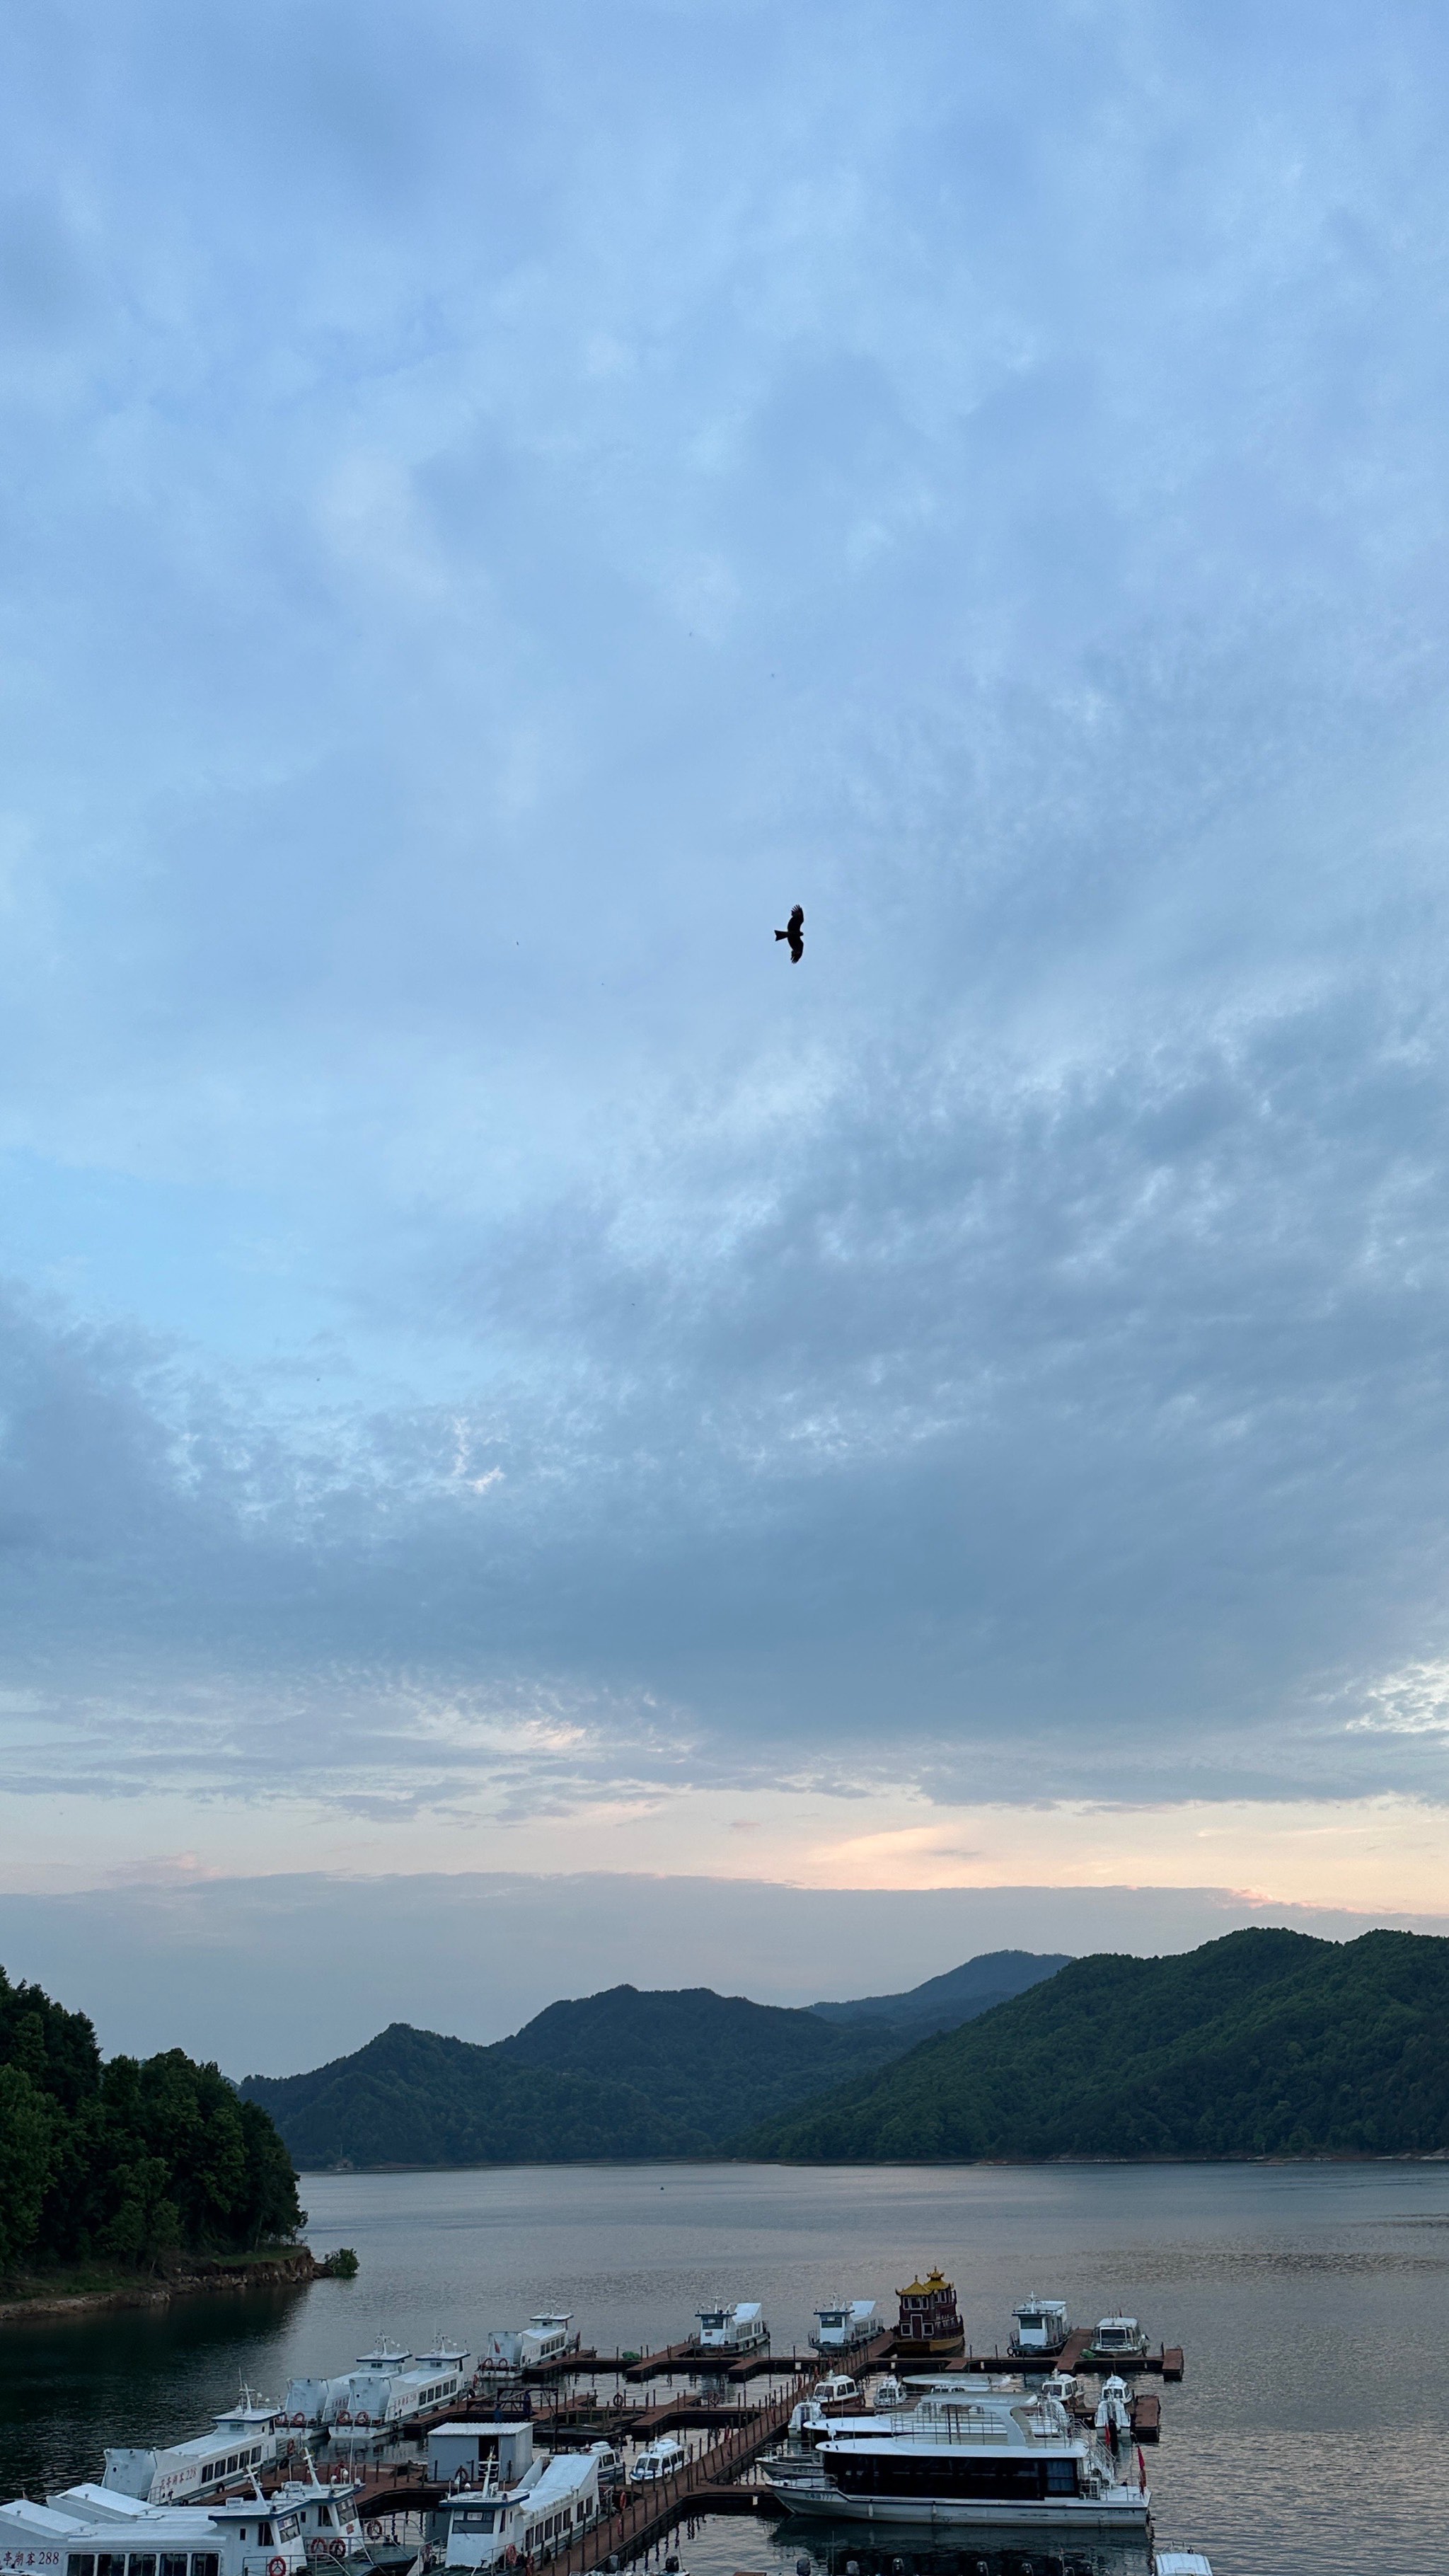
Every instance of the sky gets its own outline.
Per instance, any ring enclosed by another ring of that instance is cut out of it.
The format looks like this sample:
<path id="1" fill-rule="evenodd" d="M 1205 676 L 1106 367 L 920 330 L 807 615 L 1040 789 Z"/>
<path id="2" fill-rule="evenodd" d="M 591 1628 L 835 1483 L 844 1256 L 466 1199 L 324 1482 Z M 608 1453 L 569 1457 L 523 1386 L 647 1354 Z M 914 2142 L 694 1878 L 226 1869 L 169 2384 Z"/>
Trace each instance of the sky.
<path id="1" fill-rule="evenodd" d="M 1449 888 L 1449 24 L 1427 6 L 882 2 L 355 0 L 19 1 L 0 26 L 0 1953 L 14 1974 L 63 1973 L 114 2044 L 160 2046 L 191 2021 L 203 1955 L 222 2062 L 270 2035 L 276 2072 L 399 2010 L 379 1955 L 417 1964 L 411 2016 L 486 2036 L 554 1991 L 748 1972 L 770 2000 L 905 1983 L 1042 1921 L 1041 1947 L 1180 1947 L 1233 1920 L 1449 1925 Z M 258 2034 L 245 1994 L 268 1882 L 327 1986 Z M 507 1888 L 530 1929 L 467 1934 Z M 799 966 L 771 933 L 805 905 Z"/>

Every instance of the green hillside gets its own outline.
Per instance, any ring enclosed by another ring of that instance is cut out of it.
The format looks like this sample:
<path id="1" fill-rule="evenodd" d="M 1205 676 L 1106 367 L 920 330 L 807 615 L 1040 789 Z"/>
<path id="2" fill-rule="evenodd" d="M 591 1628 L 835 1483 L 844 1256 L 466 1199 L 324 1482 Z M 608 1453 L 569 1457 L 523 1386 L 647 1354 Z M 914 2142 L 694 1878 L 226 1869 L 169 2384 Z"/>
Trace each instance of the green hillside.
<path id="1" fill-rule="evenodd" d="M 1050 1977 L 1070 1962 L 1067 1954 L 1033 1954 L 1015 1949 L 981 1955 L 904 1992 L 837 2002 L 819 2001 L 810 2008 L 818 2015 L 844 2025 L 877 2019 L 895 2023 L 918 2037 L 959 2026 Z"/>
<path id="2" fill-rule="evenodd" d="M 241 2102 L 214 2064 L 197 2065 L 177 2049 L 141 2061 L 121 2055 L 104 2064 L 90 2020 L 55 2003 L 35 1985 L 12 1983 L 0 1968 L 0 2274 L 99 2258 L 112 2263 L 152 2265 L 174 2252 L 228 2254 L 291 2239 L 302 2222 L 291 2161 L 270 2119 L 259 2107 Z"/>
<path id="3" fill-rule="evenodd" d="M 1281 1930 L 1245 1930 L 1183 1956 L 1147 1960 L 1107 1955 L 1082 1958 L 1011 2002 L 799 2110 L 757 2125 L 736 2152 L 790 2160 L 882 2162 L 944 2158 L 1203 2157 L 1317 2153 L 1406 2154 L 1449 2149 L 1449 1939 L 1379 1931 L 1344 1946 Z"/>
<path id="4" fill-rule="evenodd" d="M 743 2129 L 898 2054 L 905 2035 L 887 2023 L 841 2030 L 809 2011 L 772 2008 L 704 1989 L 649 1993 L 625 1985 L 583 2000 L 554 2003 L 512 2038 L 485 2047 L 395 2023 L 355 2054 L 289 2079 L 248 2076 L 241 2093 L 270 2112 L 298 2163 L 305 2166 L 602 2160 L 703 2155 L 718 2152 Z"/>

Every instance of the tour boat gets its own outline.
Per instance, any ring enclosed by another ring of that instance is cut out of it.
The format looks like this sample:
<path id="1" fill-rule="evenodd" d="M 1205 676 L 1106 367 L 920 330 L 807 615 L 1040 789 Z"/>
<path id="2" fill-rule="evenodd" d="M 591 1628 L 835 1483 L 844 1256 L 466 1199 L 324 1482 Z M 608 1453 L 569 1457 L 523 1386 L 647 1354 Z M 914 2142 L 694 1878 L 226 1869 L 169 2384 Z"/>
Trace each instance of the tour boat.
<path id="1" fill-rule="evenodd" d="M 176 2444 L 156 2447 L 113 2447 L 105 2449 L 102 2488 L 153 2505 L 182 2505 L 198 2499 L 229 2479 L 272 2465 L 277 2459 L 283 2410 L 256 2399 L 244 2389 L 235 2405 L 216 2415 L 212 2430 Z"/>
<path id="2" fill-rule="evenodd" d="M 557 2453 L 544 2464 L 532 2463 L 519 2484 L 506 2489 L 490 2475 L 486 2483 L 442 2498 L 437 2509 L 437 2521 L 444 2526 L 444 2536 L 429 2552 L 434 2563 L 465 2576 L 482 2576 L 482 2572 L 562 2553 L 599 2515 L 598 2458 L 587 2451 Z"/>
<path id="3" fill-rule="evenodd" d="M 1091 2430 L 1074 2424 L 1059 2403 L 1008 2383 L 991 2387 L 925 2388 L 914 2411 L 885 2424 L 875 2415 L 831 2421 L 825 2437 L 804 2453 L 768 2460 L 764 2472 L 790 2511 L 832 2520 L 948 2528 L 1009 2521 L 1030 2528 L 1147 2534 L 1152 2501 L 1140 2452 L 1129 2476 Z"/>
<path id="4" fill-rule="evenodd" d="M 1063 2349 L 1071 2330 L 1066 2304 L 1060 2300 L 1030 2297 L 1015 2309 L 1010 2348 L 1013 2353 L 1024 2357 L 1034 2354 L 1051 2355 Z"/>
<path id="5" fill-rule="evenodd" d="M 580 2347 L 579 2333 L 569 2334 L 573 2313 L 542 2312 L 531 2316 L 525 2328 L 495 2331 L 486 2336 L 479 2365 L 485 2373 L 525 2370 L 560 2358 Z"/>
<path id="6" fill-rule="evenodd" d="M 113 2488 L 87 2483 L 50 2495 L 43 2506 L 21 2498 L 0 2505 L 0 2567 L 26 2570 L 26 2576 L 126 2576 L 128 2557 L 133 2576 L 206 2576 L 305 2576 L 307 2558 L 297 2515 L 259 2493 L 207 2506 L 158 2506 Z"/>
<path id="7" fill-rule="evenodd" d="M 742 2302 L 730 2307 L 717 2307 L 698 2312 L 699 2332 L 693 2340 L 699 2349 L 739 2355 L 768 2348 L 771 2333 L 759 2302 Z"/>
<path id="8" fill-rule="evenodd" d="M 370 2351 L 359 2356 L 356 2371 L 322 2385 L 326 2389 L 319 2420 L 333 2438 L 367 2442 L 383 2431 L 449 2406 L 466 2391 L 468 2352 L 453 2345 L 416 2358 L 384 2336 Z"/>
<path id="9" fill-rule="evenodd" d="M 839 2301 L 816 2311 L 816 2329 L 810 2336 L 811 2344 L 824 2355 L 830 2352 L 849 2352 L 859 2345 L 871 2341 L 883 2328 L 878 2303 L 870 2299 L 850 2302 Z"/>
<path id="10" fill-rule="evenodd" d="M 900 2305 L 896 2341 L 926 2353 L 953 2350 L 965 2342 L 953 2286 L 936 2267 L 923 2279 L 917 2279 L 898 2293 Z"/>

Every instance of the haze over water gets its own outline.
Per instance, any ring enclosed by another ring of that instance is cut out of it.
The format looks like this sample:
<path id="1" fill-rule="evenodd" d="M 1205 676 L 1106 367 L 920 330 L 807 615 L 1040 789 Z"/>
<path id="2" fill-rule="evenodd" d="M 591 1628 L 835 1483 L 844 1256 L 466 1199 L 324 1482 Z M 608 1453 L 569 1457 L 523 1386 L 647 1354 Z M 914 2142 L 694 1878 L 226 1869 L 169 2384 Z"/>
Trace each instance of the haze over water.
<path id="1" fill-rule="evenodd" d="M 1031 2290 L 1066 2296 L 1079 2322 L 1122 2302 L 1160 2339 L 1186 2347 L 1186 2382 L 1163 2391 L 1163 2443 L 1148 2459 L 1159 2540 L 1194 2539 L 1228 2576 L 1443 2576 L 1449 2516 L 1444 2427 L 1449 2420 L 1449 2176 L 1437 2165 L 803 2170 L 740 2166 L 486 2169 L 444 2173 L 305 2177 L 314 2244 L 353 2243 L 362 2261 L 355 2283 L 322 2283 L 298 2297 L 180 2303 L 168 2316 L 127 2315 L 9 2332 L 0 2384 L 0 2465 L 7 2494 L 95 2472 L 103 2444 L 191 2432 L 246 2379 L 273 2396 L 292 2372 L 336 2370 L 384 2329 L 421 2348 L 440 2328 L 468 2342 L 539 2307 L 567 2307 L 600 2352 L 679 2339 L 708 2298 L 761 2296 L 779 2349 L 806 2338 L 815 2306 L 833 2294 L 890 2296 L 919 2264 L 939 2260 L 957 2282 L 967 2334 L 978 2349 L 1003 2339 L 1014 2300 Z M 795 2562 L 803 2528 L 718 2523 L 691 2540 L 685 2562 L 698 2576 Z"/>

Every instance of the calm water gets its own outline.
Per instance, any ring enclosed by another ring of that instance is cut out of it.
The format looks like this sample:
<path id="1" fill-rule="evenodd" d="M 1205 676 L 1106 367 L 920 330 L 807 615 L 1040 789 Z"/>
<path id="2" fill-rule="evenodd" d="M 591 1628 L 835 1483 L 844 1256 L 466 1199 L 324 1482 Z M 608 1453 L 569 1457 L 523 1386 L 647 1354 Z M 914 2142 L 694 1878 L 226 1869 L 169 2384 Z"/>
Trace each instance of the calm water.
<path id="1" fill-rule="evenodd" d="M 189 2434 L 236 2391 L 239 2375 L 272 2396 L 291 2373 L 336 2371 L 385 2328 L 416 2348 L 442 2329 L 467 2343 L 538 2308 L 567 2308 L 600 2351 L 679 2340 L 708 2299 L 762 2296 L 778 2347 L 807 2338 L 814 2306 L 830 2295 L 887 2297 L 921 2265 L 939 2261 L 957 2283 L 967 2335 L 981 2348 L 1004 2337 L 1013 2301 L 1030 2290 L 1066 2297 L 1080 2322 L 1120 2304 L 1188 2353 L 1185 2384 L 1163 2390 L 1163 2443 L 1148 2457 L 1159 2537 L 1208 2548 L 1217 2576 L 1447 2576 L 1449 2554 L 1449 2167 L 785 2170 L 722 2166 L 480 2170 L 447 2175 L 307 2176 L 313 2244 L 356 2246 L 360 2276 L 290 2295 L 182 2302 L 169 2313 L 0 2330 L 0 2494 L 96 2474 L 103 2443 Z M 702 2527 L 684 2553 L 693 2576 L 793 2569 L 803 2532 L 722 2519 Z"/>

